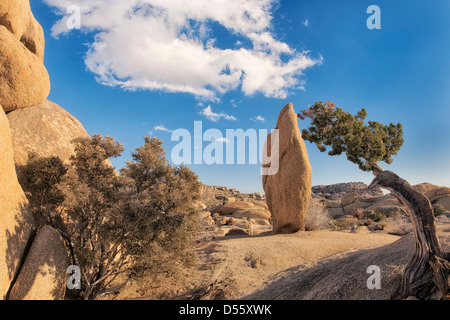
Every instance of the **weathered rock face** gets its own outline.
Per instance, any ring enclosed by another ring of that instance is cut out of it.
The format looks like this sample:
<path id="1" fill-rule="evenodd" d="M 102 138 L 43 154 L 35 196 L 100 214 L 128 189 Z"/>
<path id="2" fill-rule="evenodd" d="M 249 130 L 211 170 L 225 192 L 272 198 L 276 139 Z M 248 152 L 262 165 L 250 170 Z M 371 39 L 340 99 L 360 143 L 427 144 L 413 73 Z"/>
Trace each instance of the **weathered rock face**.
<path id="1" fill-rule="evenodd" d="M 65 246 L 64 241 L 58 231 L 49 226 L 44 226 L 37 234 L 30 249 L 20 273 L 10 293 L 9 300 L 63 300 L 65 293 L 66 272 L 68 265 L 67 251 Z"/>
<path id="2" fill-rule="evenodd" d="M 14 165 L 12 144 L 7 117 L 0 105 L 0 299 L 4 299 L 9 289 L 11 282 L 16 275 L 24 253 L 31 235 L 34 230 L 34 221 L 31 213 L 28 208 L 28 203 L 23 191 L 18 182 Z"/>
<path id="3" fill-rule="evenodd" d="M 422 193 L 429 199 L 432 204 L 439 204 L 443 206 L 450 213 L 450 188 L 441 186 L 434 185 L 429 183 L 416 184 L 418 185 L 413 186 L 414 189 Z"/>
<path id="4" fill-rule="evenodd" d="M 353 203 L 360 199 L 359 195 L 358 194 L 354 192 L 352 192 L 345 194 L 341 199 L 341 205 L 344 207 Z"/>
<path id="5" fill-rule="evenodd" d="M 212 213 L 218 213 L 222 215 L 230 215 L 239 210 L 247 209 L 255 207 L 255 204 L 250 202 L 245 201 L 242 201 L 238 202 L 234 202 L 230 203 L 220 206 L 217 207 L 212 210 Z"/>
<path id="6" fill-rule="evenodd" d="M 2 80 L 0 83 L 0 102 L 6 112 L 39 104 L 45 101 L 50 91 L 50 83 L 49 76 L 45 67 L 38 57 L 31 52 L 20 42 L 4 27 L 0 25 L 0 77 Z"/>
<path id="7" fill-rule="evenodd" d="M 0 25 L 4 26 L 14 35 L 16 39 L 24 44 L 26 48 L 33 53 L 43 61 L 44 57 L 44 52 L 45 42 L 43 29 L 34 17 L 31 10 L 29 0 L 2 0 L 0 4 Z"/>
<path id="8" fill-rule="evenodd" d="M 74 154 L 74 148 L 71 140 L 78 138 L 89 138 L 89 135 L 78 120 L 69 113 L 54 103 L 47 100 L 42 104 L 24 109 L 15 110 L 7 115 L 11 130 L 14 152 L 14 159 L 16 164 L 19 168 L 28 162 L 28 151 L 36 151 L 39 155 L 44 157 L 51 156 L 57 156 L 63 161 L 68 161 L 70 156 Z"/>
<path id="9" fill-rule="evenodd" d="M 42 28 L 32 14 L 28 0 L 2 0 L 0 4 L 0 79 L 0 103 L 6 112 L 39 104 L 45 101 L 50 91 L 50 81 L 48 73 L 43 63 L 45 42 Z"/>
<path id="10" fill-rule="evenodd" d="M 294 232 L 305 229 L 304 220 L 311 196 L 312 184 L 312 171 L 304 141 L 302 138 L 298 125 L 298 120 L 292 104 L 288 104 L 282 109 L 277 122 L 277 126 L 279 139 L 279 169 L 277 173 L 273 175 L 263 175 L 263 183 L 267 204 L 272 215 L 274 232 Z M 263 154 L 271 155 L 271 142 L 272 136 L 270 133 L 266 142 L 268 152 Z"/>

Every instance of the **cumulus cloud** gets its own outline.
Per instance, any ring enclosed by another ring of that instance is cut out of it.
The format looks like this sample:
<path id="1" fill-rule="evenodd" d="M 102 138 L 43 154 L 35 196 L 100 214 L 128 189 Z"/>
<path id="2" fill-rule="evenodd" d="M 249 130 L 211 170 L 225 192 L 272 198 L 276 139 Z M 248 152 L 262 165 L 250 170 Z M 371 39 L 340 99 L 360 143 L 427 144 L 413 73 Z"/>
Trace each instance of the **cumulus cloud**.
<path id="1" fill-rule="evenodd" d="M 63 18 L 52 27 L 52 34 L 56 37 L 70 32 L 66 22 L 72 18 L 67 8 L 76 4 L 81 10 L 81 31 L 94 34 L 94 41 L 90 43 L 85 60 L 87 68 L 96 75 L 97 81 L 107 86 L 118 86 L 129 90 L 143 89 L 190 93 L 201 98 L 211 99 L 230 90 L 240 90 L 246 95 L 252 95 L 259 92 L 268 97 L 285 98 L 289 90 L 297 86 L 304 70 L 322 62 L 321 58 L 316 59 L 311 57 L 309 52 L 298 52 L 282 41 L 277 40 L 271 30 L 272 11 L 274 0 L 79 0 L 45 0 L 46 4 L 56 7 Z M 214 37 L 212 25 L 219 24 L 227 30 L 230 36 L 241 39 L 226 47 L 216 45 L 218 39 Z M 244 41 L 251 44 L 243 47 Z"/>
<path id="2" fill-rule="evenodd" d="M 203 109 L 201 113 L 203 115 L 209 120 L 215 122 L 216 122 L 222 118 L 223 118 L 226 120 L 238 120 L 233 116 L 222 112 L 218 113 L 217 113 L 213 111 L 210 105 L 209 106 Z"/>

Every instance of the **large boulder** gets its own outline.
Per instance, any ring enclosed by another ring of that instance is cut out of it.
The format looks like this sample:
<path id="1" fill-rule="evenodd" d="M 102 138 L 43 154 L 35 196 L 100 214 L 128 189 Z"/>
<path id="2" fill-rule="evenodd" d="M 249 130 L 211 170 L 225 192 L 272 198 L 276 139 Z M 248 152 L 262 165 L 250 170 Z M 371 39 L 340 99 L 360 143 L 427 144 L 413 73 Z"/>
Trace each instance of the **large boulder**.
<path id="1" fill-rule="evenodd" d="M 269 211 L 263 207 L 260 207 L 256 206 L 251 208 L 239 210 L 233 213 L 232 216 L 236 218 L 245 218 L 249 220 L 250 219 L 257 219 L 268 220 L 272 217 Z"/>
<path id="2" fill-rule="evenodd" d="M 24 109 L 15 110 L 7 115 L 11 130 L 14 152 L 14 160 L 19 169 L 27 163 L 28 159 L 28 152 L 35 151 L 41 156 L 45 157 L 50 156 L 58 156 L 62 161 L 67 162 L 74 153 L 74 146 L 72 141 L 77 138 L 88 138 L 90 137 L 80 122 L 69 113 L 55 103 L 48 100 L 41 104 Z"/>
<path id="3" fill-rule="evenodd" d="M 435 203 L 442 206 L 446 209 L 447 212 L 450 212 L 450 196 L 446 196 L 448 197 L 439 198 Z"/>
<path id="4" fill-rule="evenodd" d="M 39 104 L 45 101 L 50 91 L 50 81 L 48 73 L 43 63 L 44 57 L 44 49 L 45 43 L 43 30 L 32 14 L 28 0 L 2 0 L 0 5 L 0 101 L 6 113 L 20 108 L 24 108 Z"/>
<path id="5" fill-rule="evenodd" d="M 279 166 L 276 174 L 267 175 L 263 175 L 263 185 L 267 204 L 272 215 L 274 230 L 276 232 L 294 232 L 305 229 L 305 215 L 311 198 L 312 188 L 312 171 L 304 141 L 302 138 L 298 125 L 298 119 L 292 104 L 288 104 L 281 111 L 277 122 L 279 154 L 278 153 Z M 266 141 L 264 156 L 270 158 L 272 150 L 272 134 L 269 134 Z M 274 163 L 270 163 L 265 166 L 268 170 Z"/>
<path id="6" fill-rule="evenodd" d="M 0 101 L 6 113 L 20 108 L 24 108 L 39 104 L 45 101 L 50 91 L 50 81 L 48 73 L 43 63 L 40 58 L 30 51 L 8 31 L 5 27 L 0 25 Z"/>
<path id="7" fill-rule="evenodd" d="M 212 213 L 218 213 L 222 215 L 230 215 L 238 211 L 255 207 L 255 204 L 251 202 L 244 201 L 240 201 L 238 202 L 234 202 L 223 205 L 217 207 L 212 210 Z"/>
<path id="8" fill-rule="evenodd" d="M 425 196 L 433 203 L 440 199 L 445 198 L 450 196 L 450 188 L 446 187 L 439 187 L 425 193 Z"/>
<path id="9" fill-rule="evenodd" d="M 34 17 L 30 7 L 29 0 L 2 0 L 0 3 L 0 24 L 8 29 L 15 37 L 19 41 L 30 51 L 33 53 L 43 61 L 44 57 L 44 52 L 45 42 L 43 29 Z"/>
<path id="10" fill-rule="evenodd" d="M 4 299 L 8 291 L 12 281 L 17 274 L 25 251 L 30 238 L 34 231 L 35 225 L 32 215 L 28 207 L 28 203 L 23 191 L 18 182 L 14 163 L 12 142 L 7 118 L 0 104 L 0 299 Z"/>
<path id="11" fill-rule="evenodd" d="M 361 199 L 359 195 L 358 194 L 354 192 L 349 192 L 351 193 L 346 193 L 341 199 L 341 205 L 344 207 L 353 203 Z"/>
<path id="12" fill-rule="evenodd" d="M 66 247 L 63 239 L 58 231 L 49 226 L 45 226 L 38 231 L 34 240 L 18 277 L 10 293 L 9 300 L 63 300 L 65 295 L 66 279 L 66 273 L 68 266 L 68 256 Z"/>

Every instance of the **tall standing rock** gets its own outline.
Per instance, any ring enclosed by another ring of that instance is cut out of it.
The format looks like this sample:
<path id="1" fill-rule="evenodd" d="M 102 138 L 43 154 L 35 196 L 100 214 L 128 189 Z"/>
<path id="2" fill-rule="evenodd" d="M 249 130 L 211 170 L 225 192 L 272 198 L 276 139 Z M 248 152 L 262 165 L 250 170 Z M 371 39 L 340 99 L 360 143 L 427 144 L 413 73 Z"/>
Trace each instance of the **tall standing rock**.
<path id="1" fill-rule="evenodd" d="M 45 101 L 50 91 L 50 81 L 48 73 L 43 63 L 45 42 L 42 28 L 34 17 L 28 0 L 1 0 L 0 6 L 0 103 L 6 112 L 39 104 Z"/>
<path id="2" fill-rule="evenodd" d="M 279 151 L 278 158 L 279 162 L 278 173 L 271 175 L 263 175 L 263 185 L 265 192 L 267 204 L 272 214 L 274 231 L 286 233 L 299 231 L 305 229 L 305 215 L 311 198 L 312 188 L 312 171 L 304 141 L 302 138 L 298 125 L 298 119 L 291 102 L 282 109 L 277 122 L 278 135 L 279 139 Z M 271 148 L 272 134 L 269 134 L 266 142 L 267 156 L 271 157 Z M 267 167 L 273 165 L 271 162 Z"/>
<path id="3" fill-rule="evenodd" d="M 7 118 L 0 104 L 0 300 L 5 298 L 13 280 L 17 275 L 25 253 L 27 246 L 35 227 L 34 220 L 28 207 L 28 203 L 23 191 L 18 182 L 13 156 L 12 142 Z"/>

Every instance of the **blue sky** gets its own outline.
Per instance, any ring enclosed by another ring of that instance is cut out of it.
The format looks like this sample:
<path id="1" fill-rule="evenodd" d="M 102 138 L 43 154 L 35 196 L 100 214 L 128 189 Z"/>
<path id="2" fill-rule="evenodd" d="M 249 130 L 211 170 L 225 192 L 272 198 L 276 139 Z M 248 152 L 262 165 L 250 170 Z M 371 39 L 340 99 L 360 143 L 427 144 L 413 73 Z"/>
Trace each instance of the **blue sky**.
<path id="1" fill-rule="evenodd" d="M 129 0 L 99 1 L 99 7 L 93 8 L 87 0 L 31 0 L 32 10 L 44 29 L 46 40 L 45 63 L 50 75 L 52 87 L 49 99 L 60 105 L 79 119 L 90 134 L 99 133 L 112 136 L 124 144 L 125 150 L 122 157 L 112 161 L 118 168 L 122 167 L 132 151 L 143 143 L 143 137 L 152 134 L 163 141 L 169 160 L 172 148 L 178 143 L 171 141 L 171 130 L 182 128 L 193 132 L 194 121 L 203 121 L 203 129 L 216 128 L 225 133 L 225 129 L 274 129 L 280 109 L 290 101 L 298 111 L 317 101 L 331 100 L 339 106 L 354 113 L 364 107 L 368 112 L 368 119 L 386 123 L 403 123 L 405 143 L 391 166 L 381 163 L 382 168 L 394 171 L 413 184 L 423 182 L 450 186 L 450 75 L 450 1 L 439 0 L 423 1 L 398 0 L 352 1 L 289 1 L 253 0 L 245 2 L 248 8 L 243 8 L 240 1 L 209 1 L 207 6 L 195 6 L 200 0 L 189 2 L 192 6 L 177 6 L 178 0 L 144 0 L 151 5 L 145 8 L 134 7 L 131 15 L 126 4 Z M 245 192 L 263 191 L 259 165 L 204 165 L 189 165 L 205 184 L 230 186 Z M 314 145 L 306 143 L 312 167 L 314 185 L 353 181 L 371 182 L 372 175 L 361 171 L 343 156 L 331 157 L 318 151 Z M 73 3 L 81 8 L 81 30 L 69 30 L 62 14 Z M 381 9 L 381 30 L 369 30 L 366 25 L 368 6 L 375 4 Z M 308 124 L 299 121 L 300 129 Z M 163 24 L 160 17 L 167 11 Z"/>

